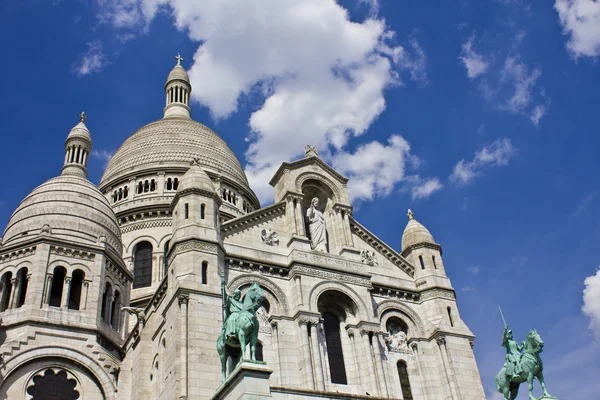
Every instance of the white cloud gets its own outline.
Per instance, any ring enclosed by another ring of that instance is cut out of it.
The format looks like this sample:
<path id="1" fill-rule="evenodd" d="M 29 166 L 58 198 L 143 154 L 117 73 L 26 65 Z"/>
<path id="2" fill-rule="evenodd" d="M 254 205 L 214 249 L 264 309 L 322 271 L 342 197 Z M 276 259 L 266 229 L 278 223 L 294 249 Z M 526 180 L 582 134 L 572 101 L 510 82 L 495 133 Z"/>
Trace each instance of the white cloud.
<path id="1" fill-rule="evenodd" d="M 424 181 L 416 186 L 412 190 L 412 199 L 415 200 L 429 198 L 434 192 L 438 191 L 444 187 L 440 182 L 438 178 L 431 178 Z"/>
<path id="2" fill-rule="evenodd" d="M 474 41 L 475 39 L 475 35 L 471 35 L 471 37 L 462 45 L 462 49 L 461 56 L 458 58 L 461 60 L 467 71 L 467 75 L 470 79 L 474 79 L 479 76 L 485 73 L 488 68 L 489 63 L 482 55 L 477 53 L 473 48 Z"/>
<path id="3" fill-rule="evenodd" d="M 563 27 L 564 33 L 569 36 L 566 46 L 570 54 L 576 59 L 580 57 L 589 57 L 594 58 L 600 56 L 600 2 L 596 0 L 556 0 L 554 7 L 558 13 L 560 22 Z"/>
<path id="4" fill-rule="evenodd" d="M 456 164 L 450 178 L 450 180 L 458 185 L 466 185 L 472 182 L 477 176 L 481 174 L 484 169 L 494 166 L 506 166 L 514 155 L 516 151 L 509 138 L 500 138 L 486 145 L 476 152 L 473 160 L 469 161 L 462 159 Z"/>
<path id="5" fill-rule="evenodd" d="M 582 308 L 583 312 L 590 318 L 590 329 L 592 329 L 597 339 L 600 340 L 600 269 L 598 269 L 595 275 L 585 278 L 584 283 L 585 287 L 583 293 L 583 300 L 584 304 Z"/>
<path id="6" fill-rule="evenodd" d="M 362 22 L 351 21 L 348 12 L 334 0 L 283 1 L 279 0 L 223 0 L 216 2 L 181 0 L 100 0 L 102 17 L 120 28 L 144 30 L 163 4 L 171 11 L 177 27 L 199 44 L 189 74 L 194 86 L 193 99 L 207 107 L 215 118 L 225 118 L 236 112 L 248 94 L 265 97 L 250 117 L 246 170 L 250 183 L 262 202 L 272 201 L 272 190 L 266 183 L 280 163 L 302 155 L 303 147 L 308 143 L 316 146 L 325 159 L 331 159 L 344 149 L 349 137 L 362 135 L 386 107 L 384 92 L 387 88 L 401 84 L 400 73 L 412 80 L 426 82 L 426 56 L 413 34 L 408 37 L 406 46 L 397 45 L 394 31 L 389 30 L 383 19 L 374 14 Z"/>
<path id="7" fill-rule="evenodd" d="M 508 99 L 504 105 L 505 108 L 514 113 L 525 113 L 529 108 L 532 102 L 532 93 L 535 88 L 537 81 L 541 76 L 541 71 L 538 67 L 530 71 L 530 68 L 516 56 L 509 56 L 505 61 L 502 72 L 502 76 L 501 80 L 512 86 L 512 96 Z M 540 114 L 539 105 L 536 105 L 532 113 L 532 117 Z M 546 109 L 541 108 L 541 116 Z M 539 121 L 540 116 L 537 120 L 536 125 Z"/>
<path id="8" fill-rule="evenodd" d="M 478 274 L 480 271 L 479 267 L 475 267 L 477 266 L 473 267 L 469 267 L 468 266 L 467 271 L 473 274 Z"/>
<path id="9" fill-rule="evenodd" d="M 92 157 L 98 159 L 103 163 L 103 167 L 106 167 L 108 163 L 112 157 L 114 153 L 113 152 L 109 152 L 105 150 L 99 150 L 93 149 L 91 153 Z"/>
<path id="10" fill-rule="evenodd" d="M 105 55 L 103 52 L 103 48 L 100 42 L 95 41 L 93 42 L 89 42 L 87 51 L 81 54 L 81 59 L 76 62 L 73 67 L 74 72 L 80 77 L 88 75 L 92 73 L 101 71 L 108 63 Z"/>
<path id="11" fill-rule="evenodd" d="M 539 125 L 541 118 L 545 115 L 546 111 L 546 106 L 541 104 L 537 104 L 531 112 L 530 119 L 536 126 Z"/>

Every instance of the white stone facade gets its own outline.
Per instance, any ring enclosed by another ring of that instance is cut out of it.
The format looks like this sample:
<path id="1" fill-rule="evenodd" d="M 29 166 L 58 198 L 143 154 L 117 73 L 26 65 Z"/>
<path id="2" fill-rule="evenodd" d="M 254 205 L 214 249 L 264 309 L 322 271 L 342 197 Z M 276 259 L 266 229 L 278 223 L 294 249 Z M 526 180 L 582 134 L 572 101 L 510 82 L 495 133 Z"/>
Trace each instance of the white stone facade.
<path id="1" fill-rule="evenodd" d="M 310 146 L 304 159 L 282 164 L 271 181 L 275 191 L 275 203 L 262 209 L 232 151 L 213 131 L 191 120 L 189 105 L 190 82 L 179 61 L 167 80 L 165 117 L 137 131 L 114 155 L 97 189 L 84 178 L 91 143 L 84 116 L 67 140 L 63 174 L 53 183 L 34 190 L 11 217 L 0 246 L 0 399 L 28 399 L 51 384 L 81 399 L 212 399 L 222 383 L 216 340 L 222 325 L 222 277 L 230 293 L 239 288 L 244 293 L 254 281 L 264 290 L 265 304 L 259 311 L 261 355 L 268 368 L 255 367 L 270 383 L 265 387 L 249 368 L 247 386 L 259 388 L 263 398 L 284 399 L 384 399 L 472 400 L 485 398 L 472 348 L 474 336 L 460 318 L 454 291 L 446 274 L 440 246 L 411 213 L 398 252 L 353 218 L 345 178 L 322 161 Z M 312 250 L 306 212 L 315 196 L 325 221 L 327 240 L 326 251 Z"/>

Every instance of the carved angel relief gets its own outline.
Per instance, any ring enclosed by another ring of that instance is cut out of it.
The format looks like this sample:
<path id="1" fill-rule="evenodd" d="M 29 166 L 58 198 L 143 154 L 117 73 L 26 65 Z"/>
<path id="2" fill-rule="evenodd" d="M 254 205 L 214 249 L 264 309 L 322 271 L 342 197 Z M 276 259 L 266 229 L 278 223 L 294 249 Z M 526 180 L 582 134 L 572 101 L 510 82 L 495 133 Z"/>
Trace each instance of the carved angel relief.
<path id="1" fill-rule="evenodd" d="M 261 238 L 262 242 L 268 245 L 274 246 L 278 246 L 279 244 L 279 240 L 277 232 L 273 231 L 269 228 L 268 228 L 261 230 Z"/>
<path id="2" fill-rule="evenodd" d="M 377 266 L 378 264 L 378 260 L 377 260 L 375 251 L 366 250 L 362 250 L 361 253 L 361 262 L 370 266 Z"/>

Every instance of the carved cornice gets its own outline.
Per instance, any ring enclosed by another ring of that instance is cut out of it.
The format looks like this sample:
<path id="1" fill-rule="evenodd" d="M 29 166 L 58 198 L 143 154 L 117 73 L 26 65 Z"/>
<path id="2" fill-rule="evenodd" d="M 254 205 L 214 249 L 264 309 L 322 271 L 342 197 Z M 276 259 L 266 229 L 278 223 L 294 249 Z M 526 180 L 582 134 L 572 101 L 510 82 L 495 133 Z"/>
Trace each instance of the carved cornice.
<path id="1" fill-rule="evenodd" d="M 432 289 L 421 292 L 420 297 L 421 302 L 434 298 L 442 298 L 452 300 L 456 300 L 456 296 L 453 290 L 435 288 L 437 289 Z"/>
<path id="2" fill-rule="evenodd" d="M 172 227 L 172 218 L 166 218 L 158 220 L 139 222 L 140 223 L 131 224 L 127 226 L 121 228 L 122 233 L 127 233 L 132 232 L 137 230 L 146 229 L 165 227 Z"/>
<path id="3" fill-rule="evenodd" d="M 115 266 L 114 264 L 107 260 L 106 265 L 107 271 L 111 273 L 111 276 L 115 277 L 122 283 L 125 288 L 129 282 L 133 282 L 133 276 L 130 271 L 124 270 L 123 268 Z"/>
<path id="4" fill-rule="evenodd" d="M 362 239 L 369 244 L 386 258 L 410 276 L 414 278 L 414 269 L 406 259 L 378 238 L 367 229 L 351 217 L 350 222 L 351 227 L 356 234 Z"/>
<path id="5" fill-rule="evenodd" d="M 224 238 L 226 237 L 248 227 L 257 225 L 259 223 L 266 220 L 270 220 L 276 217 L 285 215 L 286 203 L 287 202 L 283 201 L 254 211 L 243 216 L 238 217 L 223 223 L 221 226 L 221 232 Z"/>
<path id="6" fill-rule="evenodd" d="M 371 283 L 369 279 L 360 277 L 353 275 L 339 273 L 330 271 L 326 271 L 322 269 L 312 267 L 302 266 L 297 265 L 292 268 L 291 275 L 298 274 L 316 277 L 327 280 L 350 283 L 362 286 L 371 287 Z"/>
<path id="7" fill-rule="evenodd" d="M 174 258 L 179 254 L 190 251 L 200 251 L 214 254 L 218 252 L 218 245 L 216 244 L 192 239 L 181 242 L 175 243 L 172 248 L 169 252 L 168 261 L 169 266 Z"/>
<path id="8" fill-rule="evenodd" d="M 95 257 L 95 253 L 80 250 L 61 246 L 50 246 L 50 254 L 52 254 L 66 257 L 82 259 L 88 261 L 92 261 Z"/>
<path id="9" fill-rule="evenodd" d="M 290 271 L 288 267 L 285 267 L 276 265 L 261 263 L 254 261 L 248 260 L 244 260 L 232 258 L 227 258 L 225 261 L 228 268 L 246 272 L 257 272 L 264 275 L 276 277 L 287 277 Z"/>
<path id="10" fill-rule="evenodd" d="M 414 292 L 395 288 L 387 287 L 379 285 L 373 285 L 371 292 L 374 296 L 375 295 L 412 302 L 418 302 L 420 298 L 419 293 Z"/>
<path id="11" fill-rule="evenodd" d="M 16 260 L 21 258 L 31 256 L 29 255 L 34 255 L 36 250 L 36 246 L 32 246 L 28 247 L 22 248 L 21 249 L 6 253 L 0 255 L 0 263 L 2 263 Z"/>
<path id="12" fill-rule="evenodd" d="M 442 249 L 440 244 L 434 243 L 422 242 L 424 243 L 419 243 L 408 246 L 407 248 L 402 251 L 401 256 L 405 257 L 412 251 L 421 248 L 427 248 L 439 251 L 441 256 L 442 254 Z"/>

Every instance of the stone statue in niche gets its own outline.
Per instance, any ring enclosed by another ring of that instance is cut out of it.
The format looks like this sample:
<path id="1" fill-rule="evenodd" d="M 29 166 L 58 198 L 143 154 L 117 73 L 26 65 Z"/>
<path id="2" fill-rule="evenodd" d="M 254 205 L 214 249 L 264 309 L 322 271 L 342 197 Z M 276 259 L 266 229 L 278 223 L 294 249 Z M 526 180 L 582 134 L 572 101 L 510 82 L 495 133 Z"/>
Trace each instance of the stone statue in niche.
<path id="1" fill-rule="evenodd" d="M 407 343 L 407 334 L 403 331 L 399 329 L 392 327 L 389 332 L 389 336 L 387 339 L 390 351 L 408 353 L 410 353 Z"/>
<path id="2" fill-rule="evenodd" d="M 370 266 L 374 266 L 378 265 L 378 261 L 376 257 L 375 251 L 366 250 L 362 250 L 361 253 L 361 262 Z"/>
<path id="3" fill-rule="evenodd" d="M 327 252 L 327 245 L 326 222 L 323 213 L 317 209 L 319 202 L 319 198 L 315 197 L 311 199 L 311 205 L 306 214 L 306 218 L 309 224 L 309 230 L 311 242 L 311 247 L 313 250 Z"/>
<path id="4" fill-rule="evenodd" d="M 277 232 L 273 231 L 269 228 L 268 228 L 261 230 L 261 239 L 263 243 L 273 246 L 278 246 L 279 244 L 279 240 Z"/>

